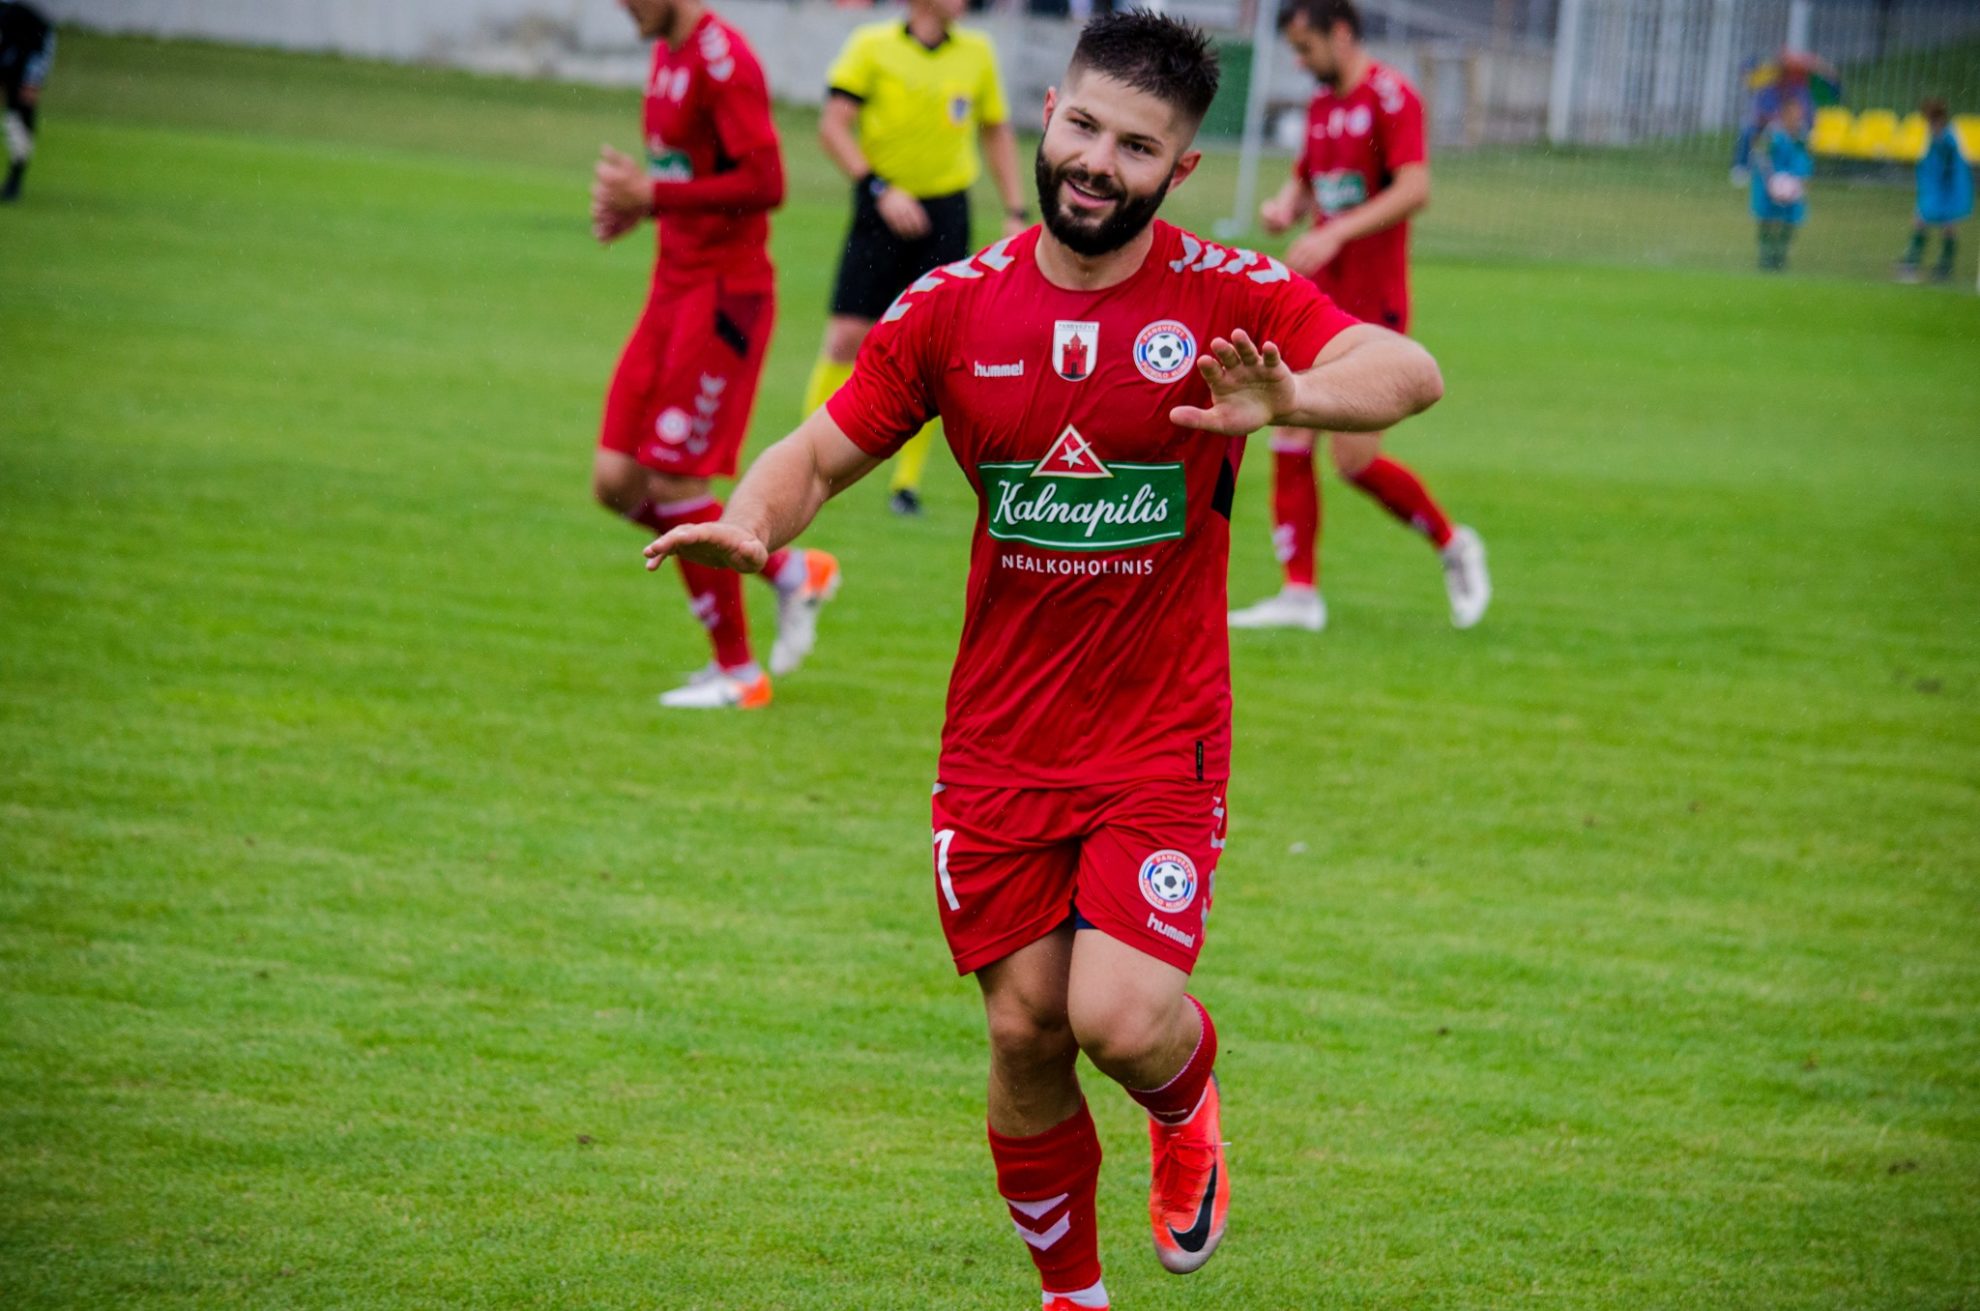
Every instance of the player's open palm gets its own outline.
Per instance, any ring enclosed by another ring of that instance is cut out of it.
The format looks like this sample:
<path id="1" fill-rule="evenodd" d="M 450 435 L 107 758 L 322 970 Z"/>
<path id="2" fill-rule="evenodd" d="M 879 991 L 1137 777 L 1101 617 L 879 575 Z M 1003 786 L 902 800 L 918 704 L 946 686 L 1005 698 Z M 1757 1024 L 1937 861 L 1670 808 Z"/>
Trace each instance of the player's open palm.
<path id="1" fill-rule="evenodd" d="M 1175 425 L 1229 435 L 1244 435 L 1261 429 L 1295 406 L 1297 386 L 1294 374 L 1272 341 L 1258 347 L 1243 330 L 1236 330 L 1229 339 L 1212 339 L 1208 353 L 1198 359 L 1198 370 L 1210 387 L 1213 404 L 1208 409 L 1188 406 L 1175 407 L 1169 416 Z"/>
<path id="2" fill-rule="evenodd" d="M 767 561 L 768 549 L 755 534 L 732 523 L 713 521 L 682 525 L 672 529 L 644 548 L 645 566 L 649 572 L 659 569 L 669 557 L 677 556 L 699 564 L 750 573 L 760 572 Z"/>

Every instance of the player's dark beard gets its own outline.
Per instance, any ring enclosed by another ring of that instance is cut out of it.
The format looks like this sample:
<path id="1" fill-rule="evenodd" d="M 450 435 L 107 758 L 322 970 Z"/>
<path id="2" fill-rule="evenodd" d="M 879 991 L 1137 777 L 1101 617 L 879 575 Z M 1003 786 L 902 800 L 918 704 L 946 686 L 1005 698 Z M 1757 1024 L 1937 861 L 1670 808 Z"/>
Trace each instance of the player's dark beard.
<path id="1" fill-rule="evenodd" d="M 1077 254 L 1091 258 L 1111 253 L 1135 238 L 1152 221 L 1172 184 L 1174 170 L 1158 191 L 1138 197 L 1126 194 L 1114 180 L 1102 182 L 1082 168 L 1071 164 L 1055 169 L 1046 160 L 1041 141 L 1034 167 L 1042 220 L 1052 235 Z M 1074 217 L 1059 203 L 1061 185 L 1068 180 L 1077 181 L 1084 190 L 1118 200 L 1113 212 L 1097 223 L 1088 223 Z"/>

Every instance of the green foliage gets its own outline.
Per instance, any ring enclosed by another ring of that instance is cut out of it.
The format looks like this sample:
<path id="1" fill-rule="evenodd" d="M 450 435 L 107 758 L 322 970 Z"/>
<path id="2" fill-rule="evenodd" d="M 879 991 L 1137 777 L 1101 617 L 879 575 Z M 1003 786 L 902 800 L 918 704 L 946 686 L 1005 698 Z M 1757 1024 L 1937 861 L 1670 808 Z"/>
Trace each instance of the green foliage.
<path id="1" fill-rule="evenodd" d="M 870 485 L 831 506 L 813 534 L 848 566 L 816 659 L 756 716 L 667 717 L 651 696 L 706 657 L 674 580 L 640 573 L 637 536 L 586 500 L 597 403 L 647 277 L 643 240 L 601 252 L 584 234 L 585 165 L 598 140 L 632 138 L 631 97 L 311 59 L 67 37 L 26 203 L 0 212 L 8 268 L 0 337 L 0 1300 L 10 1307 L 1014 1308 L 1036 1296 L 980 1147 L 982 1041 L 972 985 L 952 978 L 935 923 L 925 809 L 973 510 L 953 469 L 933 474 L 926 520 L 893 520 Z M 1120 1307 L 1945 1308 L 1980 1304 L 1979 684 L 1975 304 L 1933 290 L 1592 267 L 1429 260 L 1419 276 L 1419 318 L 1451 393 L 1392 443 L 1490 543 L 1500 599 L 1481 630 L 1450 632 L 1433 559 L 1350 491 L 1328 485 L 1328 634 L 1239 634 L 1236 814 L 1200 989 L 1219 1015 L 1237 1202 L 1225 1253 L 1187 1282 L 1160 1274 L 1144 1246 L 1139 1113 L 1090 1079 L 1110 1159 L 1100 1205 Z M 794 201 L 776 223 L 784 316 L 754 426 L 758 446 L 795 417 L 843 216 L 840 190 L 789 118 Z M 1232 588 L 1244 600 L 1272 587 L 1261 458 L 1240 491 Z"/>

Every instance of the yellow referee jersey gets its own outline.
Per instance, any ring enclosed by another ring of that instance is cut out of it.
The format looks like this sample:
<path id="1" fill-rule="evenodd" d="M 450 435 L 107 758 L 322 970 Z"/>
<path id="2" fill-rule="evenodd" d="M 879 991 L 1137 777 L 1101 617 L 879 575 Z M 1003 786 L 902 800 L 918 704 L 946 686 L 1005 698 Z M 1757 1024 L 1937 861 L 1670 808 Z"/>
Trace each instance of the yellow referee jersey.
<path id="1" fill-rule="evenodd" d="M 860 99 L 857 140 L 877 175 L 921 198 L 962 191 L 974 182 L 980 171 L 977 137 L 980 126 L 1004 123 L 1009 117 L 991 41 L 982 33 L 951 27 L 944 41 L 932 51 L 909 32 L 904 21 L 886 21 L 864 25 L 854 31 L 828 73 L 829 87 Z"/>

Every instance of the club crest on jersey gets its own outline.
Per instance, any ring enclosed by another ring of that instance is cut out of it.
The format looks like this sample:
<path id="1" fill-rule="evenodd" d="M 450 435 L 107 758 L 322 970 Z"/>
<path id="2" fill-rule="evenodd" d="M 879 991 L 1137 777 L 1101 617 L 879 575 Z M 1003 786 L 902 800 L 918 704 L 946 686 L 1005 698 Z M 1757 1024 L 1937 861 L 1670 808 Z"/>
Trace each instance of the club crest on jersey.
<path id="1" fill-rule="evenodd" d="M 1069 424 L 1033 469 L 1031 476 L 1088 479 L 1111 478 L 1114 474 L 1096 455 L 1091 445 L 1075 427 Z"/>
<path id="2" fill-rule="evenodd" d="M 1070 381 L 1085 380 L 1091 373 L 1097 353 L 1098 322 L 1094 321 L 1077 321 L 1059 320 L 1055 322 L 1052 356 L 1055 372 L 1063 379 Z"/>
<path id="3" fill-rule="evenodd" d="M 1193 862 L 1187 854 L 1173 849 L 1163 849 L 1152 854 L 1141 863 L 1139 874 L 1139 885 L 1145 899 L 1158 910 L 1168 914 L 1175 914 L 1187 908 L 1195 898 L 1197 886 L 1197 873 Z"/>
<path id="4" fill-rule="evenodd" d="M 1187 326 L 1173 319 L 1163 319 L 1148 324 L 1138 333 L 1133 349 L 1133 357 L 1138 370 L 1147 379 L 1158 384 L 1166 385 L 1180 380 L 1188 374 L 1197 357 L 1196 341 Z"/>

